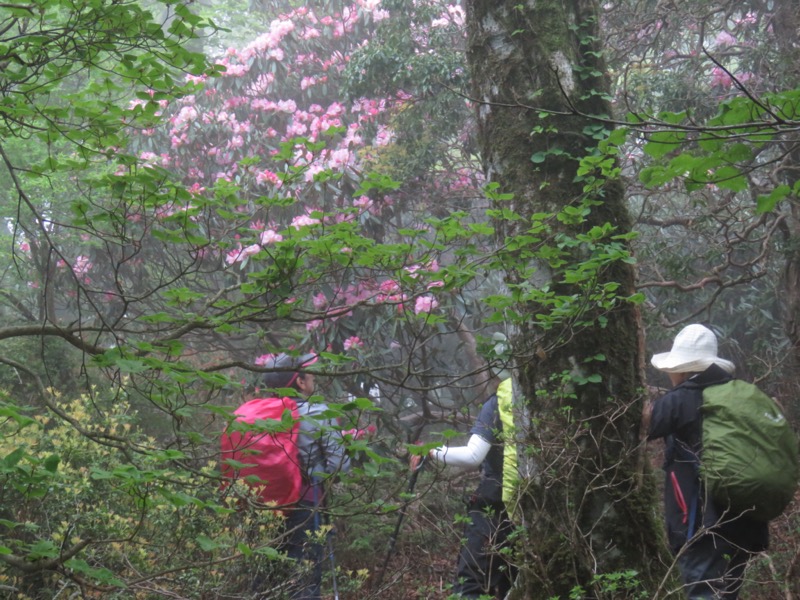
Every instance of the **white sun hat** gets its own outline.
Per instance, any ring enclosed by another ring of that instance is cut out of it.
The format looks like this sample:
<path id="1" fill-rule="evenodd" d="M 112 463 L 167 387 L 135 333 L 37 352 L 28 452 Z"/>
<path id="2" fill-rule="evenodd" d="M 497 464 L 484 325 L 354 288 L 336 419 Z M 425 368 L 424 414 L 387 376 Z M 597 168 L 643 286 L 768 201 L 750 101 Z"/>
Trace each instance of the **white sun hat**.
<path id="1" fill-rule="evenodd" d="M 659 370 L 669 373 L 683 373 L 702 372 L 714 363 L 729 373 L 734 373 L 735 365 L 731 362 L 717 356 L 718 347 L 716 335 L 709 329 L 699 324 L 693 324 L 687 326 L 677 334 L 670 352 L 655 354 L 651 360 L 652 365 Z"/>

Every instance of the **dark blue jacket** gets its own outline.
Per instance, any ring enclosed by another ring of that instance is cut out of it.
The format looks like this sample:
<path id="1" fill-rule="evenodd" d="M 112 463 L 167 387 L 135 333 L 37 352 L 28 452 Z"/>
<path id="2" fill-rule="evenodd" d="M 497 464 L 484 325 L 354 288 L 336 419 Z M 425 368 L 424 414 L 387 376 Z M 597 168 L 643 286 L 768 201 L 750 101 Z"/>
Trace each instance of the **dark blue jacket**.
<path id="1" fill-rule="evenodd" d="M 702 416 L 703 388 L 728 382 L 732 377 L 718 365 L 713 365 L 701 373 L 696 374 L 670 391 L 654 404 L 647 439 L 665 438 L 665 459 L 663 467 L 666 475 L 664 493 L 665 516 L 669 543 L 673 551 L 677 552 L 686 542 L 689 535 L 695 533 L 702 527 L 710 528 L 734 544 L 753 552 L 764 550 L 768 545 L 768 527 L 766 523 L 756 521 L 744 516 L 733 518 L 729 514 L 723 515 L 710 499 L 706 499 L 699 475 L 699 460 L 702 449 Z"/>
<path id="2" fill-rule="evenodd" d="M 502 507 L 503 459 L 502 421 L 500 417 L 497 395 L 492 395 L 483 405 L 476 421 L 470 432 L 480 437 L 491 445 L 490 449 L 481 465 L 481 480 L 475 495 L 483 502 L 494 507 Z"/>

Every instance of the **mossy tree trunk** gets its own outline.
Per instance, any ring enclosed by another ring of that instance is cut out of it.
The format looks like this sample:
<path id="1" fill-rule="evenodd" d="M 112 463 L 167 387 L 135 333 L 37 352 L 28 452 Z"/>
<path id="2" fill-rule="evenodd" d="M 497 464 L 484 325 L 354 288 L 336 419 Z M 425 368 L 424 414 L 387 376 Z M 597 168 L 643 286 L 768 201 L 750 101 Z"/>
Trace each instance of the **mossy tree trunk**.
<path id="1" fill-rule="evenodd" d="M 597 149 L 602 121 L 585 115 L 609 115 L 608 85 L 600 52 L 597 3 L 584 0 L 544 0 L 528 1 L 468 0 L 467 5 L 468 50 L 483 162 L 488 180 L 514 198 L 504 205 L 523 218 L 498 222 L 498 235 L 504 244 L 525 234 L 538 249 L 506 268 L 510 296 L 521 299 L 512 309 L 520 314 L 512 340 L 516 362 L 516 395 L 525 399 L 517 415 L 522 491 L 513 512 L 522 532 L 520 542 L 520 576 L 513 597 L 531 599 L 569 598 L 571 592 L 587 598 L 655 598 L 670 558 L 666 557 L 657 497 L 642 449 L 640 425 L 643 405 L 643 360 L 637 306 L 624 298 L 634 295 L 634 270 L 627 260 L 606 260 L 613 252 L 626 249 L 625 242 L 612 236 L 631 232 L 631 224 L 619 182 L 590 173 L 577 177 L 580 158 Z M 614 230 L 597 239 L 590 233 L 608 229 L 608 223 Z M 582 272 L 580 264 L 601 265 Z M 545 294 L 524 293 L 534 287 Z M 542 213 L 561 217 L 543 218 Z"/>
<path id="2" fill-rule="evenodd" d="M 786 261 L 784 271 L 786 333 L 792 344 L 794 363 L 800 367 L 800 203 L 791 199 L 787 217 L 782 226 L 784 238 Z M 774 31 L 780 54 L 784 59 L 771 75 L 777 79 L 784 90 L 800 87 L 800 0 L 778 0 L 775 5 Z M 774 179 L 791 187 L 795 185 L 800 178 L 800 147 L 795 140 L 795 136 L 789 136 L 784 145 L 784 155 Z M 800 418 L 800 407 L 789 407 L 794 412 L 793 417 Z"/>

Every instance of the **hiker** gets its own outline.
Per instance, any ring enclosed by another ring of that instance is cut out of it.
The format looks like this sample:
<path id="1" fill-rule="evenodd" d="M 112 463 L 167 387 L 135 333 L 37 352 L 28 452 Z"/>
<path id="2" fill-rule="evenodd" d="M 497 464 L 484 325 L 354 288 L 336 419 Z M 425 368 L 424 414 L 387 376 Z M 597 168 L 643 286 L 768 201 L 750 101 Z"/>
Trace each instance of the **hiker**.
<path id="1" fill-rule="evenodd" d="M 272 370 L 264 374 L 263 383 L 269 393 L 282 388 L 290 388 L 297 392 L 286 398 L 259 398 L 244 404 L 236 412 L 241 415 L 246 407 L 255 403 L 278 403 L 278 412 L 273 418 L 280 420 L 284 404 L 291 409 L 293 415 L 299 422 L 291 439 L 291 451 L 284 446 L 276 455 L 276 460 L 289 464 L 279 467 L 285 469 L 294 466 L 296 484 L 280 484 L 274 473 L 272 479 L 273 487 L 295 487 L 295 493 L 283 495 L 293 503 L 284 509 L 286 538 L 281 547 L 290 559 L 306 563 L 303 573 L 291 587 L 293 600 L 317 600 L 321 598 L 320 591 L 322 568 L 325 557 L 323 542 L 318 535 L 326 502 L 326 482 L 336 475 L 349 470 L 350 461 L 342 442 L 343 437 L 335 422 L 322 416 L 329 409 L 325 403 L 308 401 L 315 391 L 315 375 L 305 370 L 318 361 L 318 356 L 314 354 L 293 355 L 281 353 L 268 360 L 264 367 Z M 252 586 L 256 592 L 269 592 L 264 586 L 269 584 L 257 576 Z M 254 463 L 258 460 L 244 450 L 241 456 L 232 455 L 237 461 Z M 270 482 L 270 473 L 257 473 L 261 479 Z M 231 442 L 223 442 L 223 453 L 232 446 Z M 301 472 L 297 474 L 297 458 Z M 241 443 L 233 448 L 244 447 Z M 257 449 L 257 442 L 251 446 Z"/>
<path id="2" fill-rule="evenodd" d="M 702 446 L 702 421 L 703 389 L 730 381 L 735 368 L 733 362 L 717 357 L 717 338 L 712 331 L 700 324 L 691 324 L 679 332 L 670 351 L 654 355 L 650 361 L 656 369 L 667 373 L 673 388 L 653 404 L 649 418 L 648 439 L 665 438 L 665 474 L 664 509 L 669 544 L 675 554 L 689 599 L 715 599 L 734 600 L 738 597 L 747 563 L 753 554 L 765 550 L 769 541 L 767 523 L 753 519 L 746 514 L 735 514 L 714 502 L 703 490 L 699 469 Z"/>
<path id="3" fill-rule="evenodd" d="M 456 596 L 465 599 L 475 599 L 489 595 L 502 599 L 510 590 L 515 570 L 507 555 L 501 551 L 508 546 L 508 538 L 512 528 L 503 499 L 503 478 L 504 448 L 502 436 L 503 422 L 499 406 L 502 399 L 506 398 L 510 407 L 511 381 L 510 377 L 501 383 L 496 393 L 487 399 L 482 406 L 477 420 L 470 431 L 471 435 L 466 446 L 454 447 L 443 446 L 432 449 L 428 454 L 429 459 L 442 465 L 466 468 L 476 468 L 480 466 L 481 474 L 480 483 L 468 502 L 467 506 L 469 519 L 465 526 L 462 545 L 459 554 L 453 591 Z M 422 456 L 416 455 L 411 457 L 411 468 L 414 472 L 420 465 Z"/>

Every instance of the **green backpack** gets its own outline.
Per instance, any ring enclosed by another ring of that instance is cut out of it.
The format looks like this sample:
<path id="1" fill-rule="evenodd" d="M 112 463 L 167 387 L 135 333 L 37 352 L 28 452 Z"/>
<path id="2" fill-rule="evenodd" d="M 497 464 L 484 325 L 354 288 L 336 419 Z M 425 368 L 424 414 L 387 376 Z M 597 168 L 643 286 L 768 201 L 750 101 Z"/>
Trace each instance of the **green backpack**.
<path id="1" fill-rule="evenodd" d="M 724 510 L 729 508 L 732 516 L 745 513 L 758 520 L 768 521 L 780 515 L 792 500 L 798 483 L 798 445 L 795 433 L 775 402 L 755 386 L 740 380 L 733 380 L 726 383 L 705 388 L 703 394 L 703 451 L 700 470 L 711 498 Z"/>

